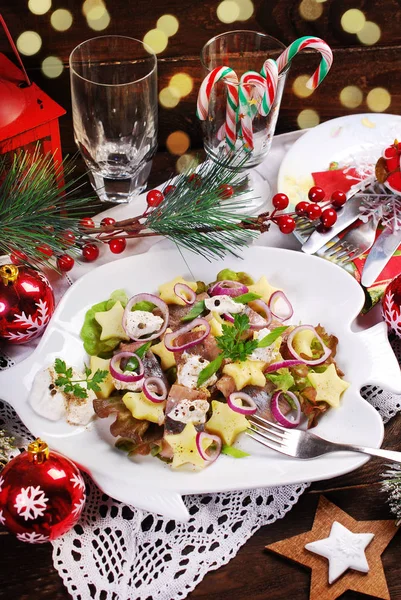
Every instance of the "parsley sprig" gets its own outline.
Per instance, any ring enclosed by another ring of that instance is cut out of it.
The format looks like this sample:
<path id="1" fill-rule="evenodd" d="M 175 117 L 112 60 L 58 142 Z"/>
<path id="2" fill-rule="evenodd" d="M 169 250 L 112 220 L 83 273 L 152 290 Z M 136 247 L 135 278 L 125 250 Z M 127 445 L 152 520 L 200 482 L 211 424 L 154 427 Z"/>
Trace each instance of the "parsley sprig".
<path id="1" fill-rule="evenodd" d="M 221 366 L 224 359 L 229 359 L 235 362 L 244 362 L 251 353 L 258 348 L 264 348 L 270 346 L 287 328 L 287 326 L 278 327 L 265 336 L 262 340 L 244 340 L 244 335 L 249 329 L 249 317 L 245 314 L 234 314 L 234 323 L 231 325 L 222 325 L 222 335 L 216 338 L 216 341 L 221 353 L 200 372 L 198 378 L 198 387 L 201 387 Z"/>
<path id="2" fill-rule="evenodd" d="M 72 367 L 67 368 L 66 362 L 58 358 L 56 358 L 54 366 L 54 370 L 58 376 L 54 383 L 57 387 L 61 388 L 63 392 L 72 394 L 78 398 L 84 399 L 88 397 L 87 390 L 91 390 L 95 392 L 100 391 L 100 383 L 108 376 L 108 371 L 99 369 L 91 376 L 91 369 L 85 364 L 85 378 L 80 380 L 74 380 Z M 86 382 L 86 388 L 79 384 Z"/>

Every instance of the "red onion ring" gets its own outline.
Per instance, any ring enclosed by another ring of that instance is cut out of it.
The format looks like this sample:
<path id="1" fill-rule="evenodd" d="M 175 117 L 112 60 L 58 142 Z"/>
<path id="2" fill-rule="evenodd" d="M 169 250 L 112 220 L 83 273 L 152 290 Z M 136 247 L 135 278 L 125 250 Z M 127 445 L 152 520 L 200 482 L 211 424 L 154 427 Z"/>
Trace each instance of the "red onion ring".
<path id="1" fill-rule="evenodd" d="M 161 336 L 167 328 L 169 317 L 169 312 L 167 304 L 162 299 L 155 295 L 147 293 L 142 293 L 134 296 L 129 300 L 123 314 L 122 325 L 124 330 L 130 338 L 136 341 L 149 341 Z M 127 318 L 133 305 L 143 301 L 150 302 L 156 306 L 161 311 L 164 322 L 160 329 L 152 334 L 145 338 L 137 338 L 131 337 L 129 332 L 127 329 Z"/>
<path id="2" fill-rule="evenodd" d="M 228 322 L 233 323 L 234 323 L 234 317 L 229 313 L 224 313 L 222 316 L 222 318 Z"/>
<path id="3" fill-rule="evenodd" d="M 126 383 L 130 383 L 140 381 L 144 376 L 144 366 L 141 360 L 135 353 L 131 352 L 121 352 L 114 355 L 110 362 L 109 369 L 112 376 L 115 379 Z M 120 363 L 123 358 L 130 358 L 133 357 L 138 361 L 138 365 L 139 373 L 125 373 L 121 370 Z"/>
<path id="4" fill-rule="evenodd" d="M 262 300 L 261 299 L 257 299 L 249 303 L 249 305 L 253 310 L 259 314 L 261 313 L 256 310 L 256 308 L 264 314 L 260 315 L 266 320 L 266 326 L 267 328 L 270 324 L 272 320 L 272 312 L 268 305 Z"/>
<path id="5" fill-rule="evenodd" d="M 210 325 L 208 321 L 204 318 L 198 317 L 183 327 L 179 329 L 174 332 L 167 333 L 164 338 L 164 342 L 165 346 L 169 351 L 173 352 L 177 352 L 185 350 L 190 348 L 200 343 L 209 335 L 210 331 Z M 181 345 L 174 345 L 175 340 L 182 334 L 190 332 L 195 328 L 202 325 L 205 327 L 205 331 L 200 337 L 196 339 Z"/>
<path id="6" fill-rule="evenodd" d="M 187 285 L 182 283 L 178 283 L 174 285 L 174 292 L 178 298 L 185 302 L 185 304 L 190 305 L 194 304 L 196 297 L 196 293 Z"/>
<path id="7" fill-rule="evenodd" d="M 196 438 L 196 443 L 197 449 L 202 459 L 210 463 L 214 462 L 218 457 L 220 455 L 222 443 L 219 436 L 207 433 L 207 432 L 202 431 L 197 433 Z M 211 440 L 216 443 L 217 447 L 213 452 L 213 454 L 208 454 L 204 451 L 202 447 L 202 443 L 204 439 Z"/>
<path id="8" fill-rule="evenodd" d="M 271 401 L 270 408 L 273 416 L 278 423 L 284 427 L 289 428 L 294 428 L 298 426 L 300 422 L 301 418 L 301 408 L 300 403 L 298 399 L 295 394 L 289 391 L 285 392 L 285 393 L 280 390 L 273 394 Z M 281 411 L 279 404 L 279 400 L 283 394 L 285 400 L 285 395 L 289 396 L 296 405 L 296 417 L 292 420 L 288 419 Z"/>
<path id="9" fill-rule="evenodd" d="M 285 360 L 275 363 L 273 363 L 269 365 L 264 369 L 264 373 L 268 373 L 276 371 L 282 368 L 289 368 L 300 365 L 301 364 L 306 364 L 301 360 L 293 359 L 295 360 Z"/>
<path id="10" fill-rule="evenodd" d="M 227 295 L 231 297 L 236 297 L 246 293 L 249 291 L 248 287 L 243 284 L 239 282 L 228 280 L 222 280 L 224 281 L 219 281 L 214 284 L 209 288 L 208 292 L 210 296 L 223 295 Z"/>
<path id="11" fill-rule="evenodd" d="M 258 331 L 259 330 L 268 327 L 270 323 L 263 317 L 258 313 L 251 308 L 250 306 L 246 305 L 244 311 L 244 313 L 248 316 L 249 320 L 249 329 Z"/>
<path id="12" fill-rule="evenodd" d="M 142 390 L 147 399 L 155 403 L 160 403 L 166 400 L 168 392 L 166 385 L 162 378 L 154 376 L 146 377 L 144 381 Z M 156 388 L 156 392 L 154 389 L 151 388 Z"/>
<path id="13" fill-rule="evenodd" d="M 257 411 L 257 407 L 254 401 L 248 394 L 244 392 L 237 391 L 230 394 L 227 398 L 227 403 L 234 412 L 245 415 L 252 415 Z M 248 406 L 238 406 L 234 401 L 238 399 L 246 402 Z"/>
<path id="14" fill-rule="evenodd" d="M 300 325 L 292 330 L 287 339 L 287 347 L 291 354 L 295 359 L 299 360 L 303 363 L 311 366 L 318 365 L 324 363 L 331 354 L 331 349 L 327 347 L 324 343 L 322 339 L 318 334 L 313 326 L 309 325 Z M 317 339 L 322 346 L 323 350 L 323 354 L 320 358 L 311 360 L 305 359 L 298 355 L 298 354 L 293 347 L 293 341 L 295 336 L 302 330 L 311 330 L 314 334 Z"/>
<path id="15" fill-rule="evenodd" d="M 276 290 L 271 296 L 269 300 L 269 307 L 272 315 L 282 321 L 285 321 L 292 317 L 294 311 L 292 306 L 286 295 L 280 290 Z M 280 299 L 284 301 L 287 310 L 282 314 L 280 314 L 276 311 L 275 313 L 274 304 Z"/>

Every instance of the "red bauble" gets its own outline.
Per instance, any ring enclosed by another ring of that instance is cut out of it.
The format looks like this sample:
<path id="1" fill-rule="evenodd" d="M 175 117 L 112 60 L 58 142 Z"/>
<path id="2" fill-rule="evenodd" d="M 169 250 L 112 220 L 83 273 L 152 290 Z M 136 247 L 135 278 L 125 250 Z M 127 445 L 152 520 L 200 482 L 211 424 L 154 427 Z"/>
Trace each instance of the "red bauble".
<path id="1" fill-rule="evenodd" d="M 124 238 L 118 238 L 111 240 L 108 242 L 110 250 L 112 253 L 117 254 L 121 253 L 125 250 L 126 246 L 126 239 Z"/>
<path id="2" fill-rule="evenodd" d="M 47 278 L 39 271 L 26 267 L 11 264 L 0 266 L 0 338 L 14 344 L 22 344 L 28 342 L 42 334 L 54 311 L 55 304 L 53 291 Z"/>
<path id="3" fill-rule="evenodd" d="M 39 439 L 29 445 L 28 450 L 10 461 L 0 473 L 0 523 L 17 536 L 20 541 L 31 543 L 44 543 L 52 540 L 64 534 L 74 526 L 80 517 L 85 501 L 85 484 L 79 470 L 70 460 L 55 452 L 50 452 L 46 443 Z"/>
<path id="4" fill-rule="evenodd" d="M 394 331 L 394 333 L 401 339 L 401 275 L 398 275 L 386 288 L 382 301 L 382 308 L 383 316 L 390 330 Z"/>

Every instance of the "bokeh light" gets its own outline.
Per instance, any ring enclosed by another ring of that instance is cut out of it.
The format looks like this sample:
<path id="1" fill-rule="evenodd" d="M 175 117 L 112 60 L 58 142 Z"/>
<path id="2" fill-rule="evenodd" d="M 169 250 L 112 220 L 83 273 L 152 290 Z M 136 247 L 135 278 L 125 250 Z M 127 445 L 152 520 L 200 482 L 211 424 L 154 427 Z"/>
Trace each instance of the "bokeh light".
<path id="1" fill-rule="evenodd" d="M 312 109 L 305 109 L 300 112 L 297 118 L 297 122 L 300 129 L 310 128 L 315 126 L 319 124 L 320 120 L 318 113 Z"/>
<path id="2" fill-rule="evenodd" d="M 232 23 L 238 19 L 240 15 L 240 8 L 238 4 L 233 0 L 224 0 L 217 6 L 217 16 L 220 21 L 227 24 Z"/>
<path id="3" fill-rule="evenodd" d="M 176 93 L 175 88 L 166 87 L 161 90 L 159 94 L 159 104 L 165 108 L 173 108 L 177 106 L 181 97 Z"/>
<path id="4" fill-rule="evenodd" d="M 363 94 L 360 88 L 356 86 L 347 86 L 342 89 L 340 95 L 340 101 L 342 105 L 348 108 L 352 109 L 358 107 L 362 103 L 363 99 Z"/>
<path id="5" fill-rule="evenodd" d="M 179 28 L 179 22 L 177 18 L 170 14 L 166 14 L 161 17 L 157 20 L 156 28 L 162 31 L 169 37 L 174 36 L 177 32 Z"/>
<path id="6" fill-rule="evenodd" d="M 235 3 L 238 5 L 239 9 L 239 14 L 237 18 L 238 21 L 245 21 L 251 18 L 254 12 L 254 6 L 252 0 L 235 0 Z"/>
<path id="7" fill-rule="evenodd" d="M 143 43 L 151 48 L 155 54 L 159 54 L 165 50 L 168 44 L 168 38 L 166 34 L 162 30 L 156 29 L 152 29 L 146 33 L 143 39 Z"/>
<path id="8" fill-rule="evenodd" d="M 341 25 L 344 31 L 348 33 L 356 34 L 362 30 L 364 26 L 366 21 L 364 13 L 358 9 L 349 9 L 342 15 L 341 20 Z"/>
<path id="9" fill-rule="evenodd" d="M 368 93 L 366 101 L 368 106 L 371 111 L 376 112 L 382 112 L 388 109 L 391 103 L 391 94 L 384 88 L 379 87 L 373 89 Z"/>
<path id="10" fill-rule="evenodd" d="M 310 77 L 309 75 L 300 75 L 294 80 L 293 87 L 293 91 L 295 95 L 301 98 L 305 98 L 309 96 L 314 92 L 310 89 L 306 87 L 306 84 Z"/>
<path id="11" fill-rule="evenodd" d="M 71 26 L 73 21 L 73 17 L 70 11 L 63 9 L 58 9 L 52 13 L 50 20 L 51 24 L 55 30 L 62 32 L 68 30 Z"/>
<path id="12" fill-rule="evenodd" d="M 184 155 L 180 156 L 176 163 L 176 169 L 178 173 L 181 173 L 187 171 L 189 167 L 195 168 L 197 167 L 199 163 L 199 159 L 193 155 L 191 154 L 182 154 Z"/>
<path id="13" fill-rule="evenodd" d="M 173 91 L 179 98 L 189 95 L 193 88 L 193 81 L 192 77 L 187 74 L 182 72 L 183 73 L 178 73 L 173 76 L 170 81 L 169 88 L 175 90 Z"/>
<path id="14" fill-rule="evenodd" d="M 322 15 L 323 11 L 323 7 L 321 3 L 316 2 L 316 0 L 302 0 L 302 1 L 299 7 L 299 11 L 302 18 L 308 21 L 313 21 L 318 19 Z"/>
<path id="15" fill-rule="evenodd" d="M 90 11 L 95 8 L 99 8 L 103 12 L 106 8 L 105 4 L 103 0 L 85 0 L 82 7 L 82 11 L 85 17 L 86 16 L 87 16 Z"/>
<path id="16" fill-rule="evenodd" d="M 28 8 L 33 14 L 38 15 L 42 15 L 49 11 L 52 3 L 51 0 L 29 0 L 28 4 Z"/>
<path id="17" fill-rule="evenodd" d="M 63 71 L 64 67 L 63 63 L 59 57 L 53 56 L 49 56 L 43 60 L 41 68 L 44 75 L 49 78 L 56 78 L 60 76 Z"/>
<path id="18" fill-rule="evenodd" d="M 111 19 L 110 15 L 105 6 L 104 7 L 98 6 L 100 7 L 95 7 L 90 10 L 87 15 L 87 20 L 88 26 L 92 29 L 96 31 L 102 31 L 108 27 L 110 23 Z"/>
<path id="19" fill-rule="evenodd" d="M 16 45 L 20 53 L 26 56 L 31 56 L 37 53 L 40 49 L 42 45 L 42 40 L 39 34 L 33 31 L 24 31 L 17 39 Z"/>
<path id="20" fill-rule="evenodd" d="M 357 34 L 357 36 L 360 42 L 366 45 L 373 45 L 378 42 L 381 36 L 381 30 L 379 26 L 375 23 L 370 21 L 366 21 L 363 27 Z"/>
<path id="21" fill-rule="evenodd" d="M 169 135 L 166 141 L 166 146 L 170 153 L 176 155 L 183 155 L 188 149 L 190 145 L 190 139 L 187 133 L 179 130 L 174 132 Z"/>

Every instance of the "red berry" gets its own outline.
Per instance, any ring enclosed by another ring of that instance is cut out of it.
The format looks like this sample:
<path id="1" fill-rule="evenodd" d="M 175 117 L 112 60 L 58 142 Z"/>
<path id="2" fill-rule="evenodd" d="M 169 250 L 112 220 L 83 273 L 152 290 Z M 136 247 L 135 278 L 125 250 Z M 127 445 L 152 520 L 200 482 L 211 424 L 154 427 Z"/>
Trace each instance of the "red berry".
<path id="1" fill-rule="evenodd" d="M 14 264 L 18 264 L 27 260 L 28 259 L 27 255 L 23 252 L 18 250 L 13 250 L 13 251 L 10 256 L 11 262 Z"/>
<path id="2" fill-rule="evenodd" d="M 97 245 L 92 243 L 88 243 L 83 246 L 82 251 L 82 255 L 85 260 L 89 262 L 95 261 L 98 258 L 99 254 L 99 249 Z"/>
<path id="3" fill-rule="evenodd" d="M 44 255 L 50 257 L 53 255 L 53 251 L 48 244 L 42 244 L 38 246 L 37 245 L 36 250 Z"/>
<path id="4" fill-rule="evenodd" d="M 336 211 L 332 208 L 328 208 L 324 210 L 323 209 L 322 215 L 321 213 L 320 220 L 321 222 L 324 227 L 329 228 L 333 226 L 337 220 L 337 215 Z"/>
<path id="5" fill-rule="evenodd" d="M 117 221 L 113 218 L 109 217 L 106 217 L 102 219 L 100 225 L 103 227 L 113 225 Z"/>
<path id="6" fill-rule="evenodd" d="M 297 203 L 295 207 L 295 211 L 298 216 L 306 216 L 307 213 L 306 210 L 309 206 L 310 205 L 309 203 L 305 201 L 300 201 L 302 202 Z"/>
<path id="7" fill-rule="evenodd" d="M 321 207 L 317 204 L 313 203 L 310 203 L 306 209 L 306 213 L 308 218 L 313 221 L 321 217 L 322 211 Z"/>
<path id="8" fill-rule="evenodd" d="M 167 185 L 165 189 L 164 190 L 164 194 L 165 196 L 170 193 L 176 190 L 176 186 L 172 185 Z"/>
<path id="9" fill-rule="evenodd" d="M 277 218 L 277 224 L 281 232 L 285 234 L 289 234 L 293 232 L 296 226 L 295 220 L 291 216 L 285 215 L 283 215 Z"/>
<path id="10" fill-rule="evenodd" d="M 221 199 L 227 199 L 233 196 L 234 194 L 234 187 L 228 184 L 221 184 L 218 189 L 218 194 Z"/>
<path id="11" fill-rule="evenodd" d="M 313 186 L 309 191 L 308 194 L 308 198 L 313 202 L 318 202 L 323 201 L 325 197 L 325 193 L 323 189 L 317 186 Z"/>
<path id="12" fill-rule="evenodd" d="M 188 181 L 194 185 L 194 187 L 198 187 L 197 188 L 201 186 L 201 182 L 202 182 L 200 175 L 197 174 L 197 173 L 193 173 L 189 176 Z"/>
<path id="13" fill-rule="evenodd" d="M 152 207 L 156 207 L 160 205 L 164 198 L 164 196 L 162 192 L 156 189 L 153 189 L 148 192 L 146 197 L 148 206 Z"/>
<path id="14" fill-rule="evenodd" d="M 287 195 L 282 193 L 278 193 L 274 195 L 272 199 L 272 203 L 275 209 L 280 210 L 284 210 L 288 207 L 289 203 L 289 199 Z"/>
<path id="15" fill-rule="evenodd" d="M 124 238 L 115 238 L 117 239 L 113 239 L 108 242 L 109 246 L 110 249 L 112 253 L 117 254 L 121 253 L 125 250 L 126 246 L 126 239 Z"/>
<path id="16" fill-rule="evenodd" d="M 79 223 L 81 228 L 87 229 L 94 228 L 95 228 L 95 224 L 93 220 L 92 219 L 88 217 L 85 217 L 81 219 Z"/>
<path id="17" fill-rule="evenodd" d="M 66 230 L 62 235 L 62 238 L 65 244 L 69 246 L 73 245 L 75 243 L 76 237 L 74 233 L 70 230 Z"/>
<path id="18" fill-rule="evenodd" d="M 57 265 L 60 271 L 65 272 L 66 272 L 70 271 L 73 267 L 75 262 L 73 258 L 66 254 L 62 255 L 57 258 Z"/>
<path id="19" fill-rule="evenodd" d="M 345 193 L 339 190 L 337 190 L 332 193 L 331 198 L 331 204 L 336 208 L 340 208 L 345 204 L 347 200 L 346 195 Z"/>

